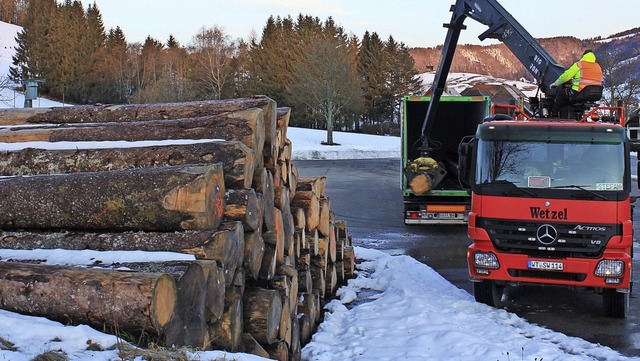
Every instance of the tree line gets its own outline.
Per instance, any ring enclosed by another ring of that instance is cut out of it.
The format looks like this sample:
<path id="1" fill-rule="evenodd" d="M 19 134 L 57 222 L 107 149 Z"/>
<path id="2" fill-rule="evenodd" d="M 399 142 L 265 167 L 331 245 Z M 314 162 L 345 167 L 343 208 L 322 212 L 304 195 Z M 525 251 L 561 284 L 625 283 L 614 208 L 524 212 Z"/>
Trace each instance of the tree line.
<path id="1" fill-rule="evenodd" d="M 330 17 L 323 21 L 316 17 L 301 14 L 297 18 L 269 16 L 259 38 L 255 36 L 248 40 L 231 38 L 218 26 L 202 27 L 187 45 L 182 45 L 171 35 L 165 43 L 148 36 L 143 43 L 129 43 L 120 27 L 105 30 L 100 11 L 94 2 L 85 9 L 79 0 L 3 0 L 0 16 L 24 27 L 17 35 L 17 46 L 10 73 L 12 80 L 18 82 L 28 79 L 45 80 L 40 85 L 41 94 L 66 102 L 78 104 L 174 102 L 230 98 L 264 94 L 274 99 L 279 105 L 292 107 L 292 125 L 323 129 L 359 130 L 363 127 L 377 127 L 386 122 L 397 122 L 401 96 L 418 93 L 423 90 L 407 46 L 391 37 L 383 40 L 374 32 L 366 32 L 362 38 L 349 34 Z M 5 1 L 16 6 L 5 6 Z"/>

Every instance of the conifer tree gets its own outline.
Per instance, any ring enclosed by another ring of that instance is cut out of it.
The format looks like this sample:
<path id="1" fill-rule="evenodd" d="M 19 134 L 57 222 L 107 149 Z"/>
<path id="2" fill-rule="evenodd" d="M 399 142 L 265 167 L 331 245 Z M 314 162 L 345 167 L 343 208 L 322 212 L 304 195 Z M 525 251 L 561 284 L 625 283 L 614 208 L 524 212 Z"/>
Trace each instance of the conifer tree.
<path id="1" fill-rule="evenodd" d="M 385 84 L 387 75 L 385 69 L 385 57 L 384 44 L 376 33 L 365 32 L 360 46 L 358 69 L 363 80 L 364 108 L 363 120 L 365 124 L 375 124 L 381 121 L 387 105 L 384 98 Z"/>

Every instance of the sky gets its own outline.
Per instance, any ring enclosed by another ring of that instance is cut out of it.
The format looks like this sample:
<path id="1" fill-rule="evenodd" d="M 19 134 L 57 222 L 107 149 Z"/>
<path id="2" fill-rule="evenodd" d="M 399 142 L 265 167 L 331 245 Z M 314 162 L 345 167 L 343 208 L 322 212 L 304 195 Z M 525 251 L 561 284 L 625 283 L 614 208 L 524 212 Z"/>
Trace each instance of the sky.
<path id="1" fill-rule="evenodd" d="M 354 34 L 361 38 L 365 31 L 376 32 L 385 40 L 389 35 L 411 47 L 432 47 L 443 43 L 446 32 L 442 25 L 450 20 L 449 8 L 456 0 L 403 0 L 393 1 L 369 0 L 196 0 L 82 0 L 85 8 L 95 1 L 101 12 L 106 29 L 121 26 L 129 42 L 143 42 L 148 35 L 165 43 L 171 33 L 183 45 L 190 43 L 193 36 L 202 28 L 222 27 L 232 39 L 248 39 L 252 33 L 259 36 L 270 15 L 295 17 L 300 14 L 316 16 L 323 20 L 330 16 L 349 33 Z M 609 35 L 639 26 L 640 2 L 627 0 L 611 0 L 604 2 L 597 0 L 539 0 L 534 2 L 518 0 L 501 0 L 500 4 L 505 8 L 536 38 L 559 36 L 574 36 L 581 39 Z M 482 44 L 476 37 L 487 27 L 469 19 L 464 23 L 469 27 L 461 36 L 461 43 Z"/>

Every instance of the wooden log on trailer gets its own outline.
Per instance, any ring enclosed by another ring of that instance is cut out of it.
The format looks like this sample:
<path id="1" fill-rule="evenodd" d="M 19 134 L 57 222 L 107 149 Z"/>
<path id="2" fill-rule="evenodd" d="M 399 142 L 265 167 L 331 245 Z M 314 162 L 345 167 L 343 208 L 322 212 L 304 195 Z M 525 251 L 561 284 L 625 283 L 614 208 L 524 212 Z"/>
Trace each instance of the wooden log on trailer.
<path id="1" fill-rule="evenodd" d="M 139 230 L 150 231 L 204 230 L 217 228 L 221 221 L 225 204 L 224 193 L 225 189 L 221 164 L 202 166 L 182 166 L 150 168 L 28 177 L 9 177 L 0 179 L 0 225 L 4 230 L 27 229 L 54 229 L 119 231 Z"/>
<path id="2" fill-rule="evenodd" d="M 94 172 L 137 168 L 171 166 L 193 164 L 220 163 L 222 166 L 226 188 L 251 188 L 253 178 L 257 163 L 256 156 L 252 150 L 239 141 L 205 141 L 197 143 L 181 144 L 172 144 L 173 140 L 167 141 L 158 141 L 152 146 L 140 146 L 150 142 L 130 142 L 125 147 L 78 149 L 80 143 L 70 143 L 71 149 L 51 149 L 25 148 L 8 151 L 0 151 L 0 176 L 25 175 L 54 174 L 84 172 Z M 31 143 L 25 143 L 26 147 Z"/>

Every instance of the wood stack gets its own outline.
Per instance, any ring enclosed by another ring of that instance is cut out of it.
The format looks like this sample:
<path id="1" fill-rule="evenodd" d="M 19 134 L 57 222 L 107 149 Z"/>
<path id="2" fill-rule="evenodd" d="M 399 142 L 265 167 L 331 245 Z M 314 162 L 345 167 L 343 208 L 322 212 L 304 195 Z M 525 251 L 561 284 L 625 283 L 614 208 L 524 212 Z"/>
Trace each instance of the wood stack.
<path id="1" fill-rule="evenodd" d="M 101 329 L 152 334 L 167 345 L 246 352 L 281 360 L 300 359 L 300 349 L 309 339 L 322 318 L 322 305 L 335 295 L 337 287 L 354 274 L 354 251 L 344 222 L 335 220 L 325 188 L 325 177 L 301 178 L 290 158 L 293 145 L 286 135 L 291 110 L 277 107 L 267 96 L 221 101 L 119 106 L 86 106 L 33 110 L 7 110 L 0 113 L 0 141 L 5 151 L 0 152 L 0 230 L 0 249 L 132 250 L 169 251 L 193 255 L 195 261 L 147 262 L 85 267 L 44 265 L 41 259 L 24 262 L 0 262 L 0 298 L 5 309 L 69 322 L 90 324 Z M 48 143 L 40 149 L 32 147 L 35 141 Z"/>

